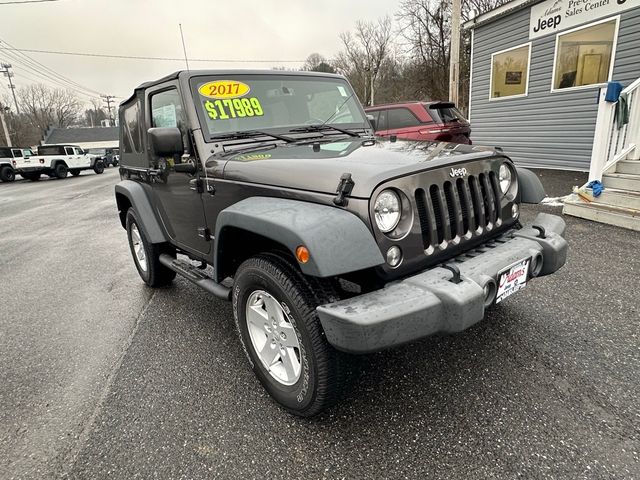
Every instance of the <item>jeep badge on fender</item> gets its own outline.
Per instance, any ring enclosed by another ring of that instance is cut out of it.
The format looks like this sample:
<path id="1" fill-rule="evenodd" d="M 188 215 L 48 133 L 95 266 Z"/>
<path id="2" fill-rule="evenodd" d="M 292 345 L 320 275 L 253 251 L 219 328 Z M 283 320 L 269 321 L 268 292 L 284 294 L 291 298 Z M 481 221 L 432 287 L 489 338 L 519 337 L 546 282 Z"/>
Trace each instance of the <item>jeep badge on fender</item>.
<path id="1" fill-rule="evenodd" d="M 194 70 L 178 72 L 141 85 L 119 107 L 121 181 L 114 187 L 120 222 L 126 231 L 133 262 L 143 281 L 151 287 L 168 286 L 178 274 L 212 295 L 232 302 L 233 322 L 248 364 L 271 397 L 290 413 L 305 417 L 314 416 L 339 400 L 349 383 L 354 355 L 392 348 L 441 332 L 459 332 L 482 320 L 487 309 L 514 296 L 537 277 L 552 274 L 564 265 L 567 252 L 563 219 L 541 212 L 530 225 L 522 225 L 519 216 L 521 201 L 539 202 L 545 195 L 537 176 L 516 166 L 500 151 L 447 143 L 421 142 L 377 139 L 351 86 L 343 76 L 318 72 Z M 169 297 L 191 294 L 182 283 L 175 286 Z"/>

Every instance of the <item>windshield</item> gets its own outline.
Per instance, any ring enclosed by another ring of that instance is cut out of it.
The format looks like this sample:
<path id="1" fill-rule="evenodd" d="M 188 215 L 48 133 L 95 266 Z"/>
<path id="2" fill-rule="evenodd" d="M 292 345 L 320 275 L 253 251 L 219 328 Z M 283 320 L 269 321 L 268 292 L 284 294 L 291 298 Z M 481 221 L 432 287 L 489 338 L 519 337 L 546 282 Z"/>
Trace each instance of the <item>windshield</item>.
<path id="1" fill-rule="evenodd" d="M 360 105 L 348 83 L 340 78 L 288 75 L 267 75 L 241 75 L 192 78 L 191 84 L 201 122 L 205 123 L 210 137 L 236 132 L 271 129 L 289 130 L 293 128 L 308 125 L 320 125 L 324 123 L 339 126 L 344 129 L 353 128 L 368 128 L 368 123 L 364 116 Z"/>
<path id="2" fill-rule="evenodd" d="M 94 148 L 88 150 L 88 153 L 97 155 L 101 155 L 106 153 L 106 149 Z"/>

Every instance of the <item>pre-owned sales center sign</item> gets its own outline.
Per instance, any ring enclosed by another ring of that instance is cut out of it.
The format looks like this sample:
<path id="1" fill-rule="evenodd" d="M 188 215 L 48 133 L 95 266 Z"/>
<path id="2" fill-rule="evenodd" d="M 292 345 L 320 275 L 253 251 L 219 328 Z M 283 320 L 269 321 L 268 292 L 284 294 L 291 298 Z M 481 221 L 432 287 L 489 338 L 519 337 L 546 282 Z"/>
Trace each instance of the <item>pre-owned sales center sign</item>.
<path id="1" fill-rule="evenodd" d="M 529 39 L 532 39 L 563 30 L 607 16 L 616 14 L 625 10 L 640 7 L 640 0 L 548 0 L 531 7 Z"/>

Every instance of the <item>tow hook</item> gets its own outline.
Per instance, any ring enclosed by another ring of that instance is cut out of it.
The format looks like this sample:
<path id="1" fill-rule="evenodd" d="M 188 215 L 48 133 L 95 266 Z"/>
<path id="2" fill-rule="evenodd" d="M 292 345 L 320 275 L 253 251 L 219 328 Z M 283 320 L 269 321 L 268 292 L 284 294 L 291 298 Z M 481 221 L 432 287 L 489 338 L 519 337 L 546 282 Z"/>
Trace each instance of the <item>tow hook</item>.
<path id="1" fill-rule="evenodd" d="M 538 231 L 539 233 L 538 238 L 545 239 L 546 239 L 546 233 L 545 229 L 541 226 L 536 225 L 532 225 L 532 228 Z"/>
<path id="2" fill-rule="evenodd" d="M 448 264 L 442 264 L 441 267 L 442 268 L 449 270 L 453 274 L 450 280 L 449 280 L 451 283 L 458 284 L 462 282 L 461 276 L 460 275 L 460 271 L 458 267 L 454 265 Z"/>

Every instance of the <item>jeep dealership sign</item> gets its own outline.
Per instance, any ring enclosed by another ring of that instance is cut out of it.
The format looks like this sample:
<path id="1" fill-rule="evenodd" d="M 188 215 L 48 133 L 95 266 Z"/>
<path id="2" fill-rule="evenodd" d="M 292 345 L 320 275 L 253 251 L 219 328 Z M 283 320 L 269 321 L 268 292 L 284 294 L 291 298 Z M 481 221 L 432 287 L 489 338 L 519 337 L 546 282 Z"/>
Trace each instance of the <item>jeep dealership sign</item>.
<path id="1" fill-rule="evenodd" d="M 633 8 L 640 7 L 640 0 L 548 0 L 531 7 L 529 39 L 536 38 L 590 22 L 603 17 L 616 14 Z"/>

